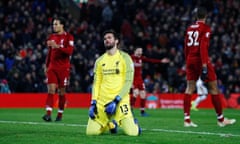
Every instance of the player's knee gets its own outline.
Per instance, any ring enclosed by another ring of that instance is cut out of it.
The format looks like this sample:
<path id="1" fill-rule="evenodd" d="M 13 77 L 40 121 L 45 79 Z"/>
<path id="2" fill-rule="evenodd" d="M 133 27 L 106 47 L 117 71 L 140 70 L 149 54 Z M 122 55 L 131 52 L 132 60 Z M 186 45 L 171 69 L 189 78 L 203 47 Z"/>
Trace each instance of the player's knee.
<path id="1" fill-rule="evenodd" d="M 86 131 L 86 135 L 100 135 L 101 133 L 101 131 L 97 129 L 91 129 L 87 128 Z"/>
<path id="2" fill-rule="evenodd" d="M 122 121 L 122 127 L 125 134 L 131 136 L 137 136 L 141 133 L 141 129 L 137 123 L 136 124 L 132 118 L 127 118 L 123 120 Z"/>
<path id="3" fill-rule="evenodd" d="M 135 127 L 137 128 L 131 129 L 125 129 L 124 131 L 126 135 L 133 136 L 138 136 L 140 134 L 138 126 Z"/>
<path id="4" fill-rule="evenodd" d="M 102 132 L 102 128 L 100 124 L 93 120 L 89 118 L 86 130 L 86 135 L 100 135 Z"/>

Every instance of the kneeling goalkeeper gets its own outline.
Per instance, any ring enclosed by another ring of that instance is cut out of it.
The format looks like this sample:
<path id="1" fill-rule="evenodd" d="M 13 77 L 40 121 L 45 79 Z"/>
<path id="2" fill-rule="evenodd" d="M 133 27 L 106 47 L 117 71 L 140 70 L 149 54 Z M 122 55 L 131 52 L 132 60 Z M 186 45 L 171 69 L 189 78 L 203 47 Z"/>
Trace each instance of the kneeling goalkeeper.
<path id="1" fill-rule="evenodd" d="M 129 92 L 132 84 L 134 71 L 133 63 L 130 56 L 126 53 L 118 49 L 119 43 L 119 39 L 115 31 L 111 30 L 106 30 L 103 35 L 104 39 L 104 45 L 106 49 L 106 52 L 96 60 L 95 64 L 94 73 L 94 80 L 93 85 L 91 105 L 89 109 L 89 118 L 86 131 L 86 135 L 99 135 L 108 130 L 112 133 L 117 133 L 118 126 L 122 128 L 125 134 L 132 136 L 138 136 L 141 131 L 136 119 L 133 117 L 130 105 L 130 99 Z"/>

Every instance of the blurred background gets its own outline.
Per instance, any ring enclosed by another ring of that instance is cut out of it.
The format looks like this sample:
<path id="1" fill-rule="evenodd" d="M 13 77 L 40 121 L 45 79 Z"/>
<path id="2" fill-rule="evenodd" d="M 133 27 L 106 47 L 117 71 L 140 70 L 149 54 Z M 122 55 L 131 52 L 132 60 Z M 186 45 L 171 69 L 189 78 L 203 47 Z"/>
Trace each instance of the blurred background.
<path id="1" fill-rule="evenodd" d="M 232 93 L 239 93 L 240 91 L 240 29 L 240 0 L 135 0 L 0 0 L 0 71 L 1 93 L 18 93 L 47 92 L 44 70 L 45 58 L 48 50 L 45 43 L 48 35 L 52 32 L 51 23 L 52 17 L 56 16 L 62 16 L 66 18 L 67 22 L 64 29 L 74 35 L 75 41 L 75 49 L 72 57 L 71 76 L 71 81 L 67 92 L 76 93 L 91 93 L 94 63 L 97 57 L 104 52 L 102 40 L 102 33 L 105 29 L 112 28 L 116 30 L 120 35 L 121 39 L 121 48 L 131 54 L 132 54 L 134 46 L 139 45 L 144 49 L 144 55 L 148 57 L 161 59 L 167 57 L 172 61 L 168 64 L 154 64 L 144 63 L 143 70 L 143 76 L 147 92 L 152 93 L 183 93 L 186 87 L 185 70 L 183 50 L 183 43 L 185 28 L 194 21 L 194 11 L 197 6 L 205 6 L 209 12 L 207 23 L 212 27 L 212 34 L 209 52 L 217 74 L 219 87 L 222 93 L 226 95 L 226 99 Z"/>

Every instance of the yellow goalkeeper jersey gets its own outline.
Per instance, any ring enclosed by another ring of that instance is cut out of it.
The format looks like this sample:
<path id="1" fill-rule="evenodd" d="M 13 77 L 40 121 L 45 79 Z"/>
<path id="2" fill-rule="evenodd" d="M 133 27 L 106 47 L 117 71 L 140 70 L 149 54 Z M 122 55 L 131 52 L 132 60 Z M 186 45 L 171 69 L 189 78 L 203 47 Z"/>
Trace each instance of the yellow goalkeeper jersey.
<path id="1" fill-rule="evenodd" d="M 105 53 L 96 60 L 94 70 L 94 79 L 92 95 L 92 100 L 97 100 L 98 103 L 104 105 L 111 101 L 118 95 L 122 98 L 122 101 L 129 101 L 129 92 L 132 85 L 134 70 L 133 63 L 131 57 L 126 53 L 120 50 L 116 50 L 118 51 L 114 55 L 110 55 L 107 53 Z"/>

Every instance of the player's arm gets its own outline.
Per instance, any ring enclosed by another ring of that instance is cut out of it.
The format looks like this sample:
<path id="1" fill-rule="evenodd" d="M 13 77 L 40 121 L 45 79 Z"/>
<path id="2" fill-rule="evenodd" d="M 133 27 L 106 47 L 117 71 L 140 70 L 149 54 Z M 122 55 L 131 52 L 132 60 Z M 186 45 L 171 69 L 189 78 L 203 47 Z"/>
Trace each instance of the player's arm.
<path id="1" fill-rule="evenodd" d="M 100 87 L 102 79 L 102 73 L 100 65 L 99 67 L 100 63 L 99 65 L 100 62 L 99 62 L 102 57 L 100 57 L 100 58 L 96 60 L 94 67 L 94 76 L 93 85 L 92 96 L 92 100 L 97 100 L 97 98 L 99 94 Z"/>
<path id="2" fill-rule="evenodd" d="M 100 65 L 99 63 L 99 59 L 97 59 L 96 63 L 95 61 L 94 70 L 94 75 L 93 88 L 92 92 L 91 105 L 89 109 L 89 116 L 91 119 L 95 119 L 97 114 L 98 114 L 97 104 L 97 100 L 99 93 L 99 91 L 102 79 L 101 69 L 99 68 L 102 68 L 98 65 Z"/>
<path id="3" fill-rule="evenodd" d="M 63 46 L 64 48 L 61 48 L 62 46 L 59 46 L 60 48 L 59 50 L 62 51 L 62 52 L 67 54 L 70 55 L 73 53 L 74 45 L 74 40 L 73 36 L 69 34 L 68 36 L 67 34 L 68 38 L 67 37 L 68 40 L 65 46 Z"/>
<path id="4" fill-rule="evenodd" d="M 132 85 L 134 74 L 134 65 L 130 56 L 126 54 L 123 55 L 125 62 L 125 70 L 126 74 L 124 76 L 126 77 L 124 78 L 125 80 L 123 87 L 120 92 L 119 95 L 121 98 L 129 93 L 129 91 Z"/>
<path id="5" fill-rule="evenodd" d="M 210 27 L 206 28 L 206 30 L 204 29 L 200 43 L 200 50 L 202 65 L 202 70 L 201 79 L 204 80 L 207 78 L 208 72 L 207 66 L 208 58 L 208 50 L 210 38 L 210 28 L 208 28 Z"/>
<path id="6" fill-rule="evenodd" d="M 202 66 L 205 67 L 207 66 L 208 56 L 208 50 L 210 38 L 210 28 L 207 28 L 207 30 L 203 32 L 203 33 L 200 43 L 200 51 L 202 63 Z"/>
<path id="7" fill-rule="evenodd" d="M 149 58 L 148 58 L 144 56 L 141 57 L 143 62 L 147 62 L 156 63 L 161 63 L 163 61 L 159 59 Z"/>

